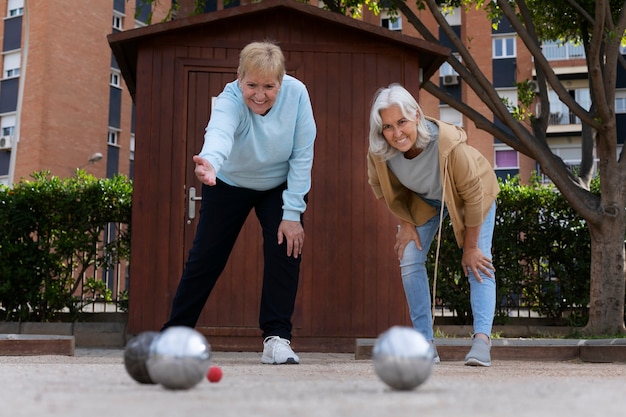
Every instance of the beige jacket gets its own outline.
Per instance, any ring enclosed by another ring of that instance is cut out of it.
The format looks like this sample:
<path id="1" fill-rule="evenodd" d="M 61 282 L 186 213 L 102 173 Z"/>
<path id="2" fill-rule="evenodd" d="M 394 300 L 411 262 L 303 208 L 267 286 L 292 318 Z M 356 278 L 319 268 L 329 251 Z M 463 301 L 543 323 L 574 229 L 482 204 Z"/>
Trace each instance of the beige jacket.
<path id="1" fill-rule="evenodd" d="M 448 210 L 458 246 L 463 247 L 466 226 L 473 227 L 481 225 L 499 192 L 499 185 L 492 166 L 480 152 L 468 145 L 465 131 L 458 127 L 435 119 L 427 118 L 439 125 L 439 149 L 440 171 L 443 187 L 443 198 Z M 369 183 L 377 199 L 383 198 L 391 212 L 399 218 L 416 225 L 421 225 L 437 214 L 437 210 L 428 204 L 414 192 L 403 186 L 394 174 L 389 169 L 386 162 L 368 151 L 368 173 Z"/>

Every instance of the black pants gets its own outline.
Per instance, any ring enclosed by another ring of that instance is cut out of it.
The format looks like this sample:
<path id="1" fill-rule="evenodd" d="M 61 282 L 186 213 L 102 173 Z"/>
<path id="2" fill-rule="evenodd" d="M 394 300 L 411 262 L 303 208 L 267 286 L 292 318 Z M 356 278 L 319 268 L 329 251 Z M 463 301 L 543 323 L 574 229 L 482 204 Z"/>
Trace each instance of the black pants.
<path id="1" fill-rule="evenodd" d="M 259 318 L 259 325 L 265 337 L 274 335 L 291 340 L 292 318 L 297 291 L 301 258 L 287 257 L 286 238 L 280 246 L 277 242 L 278 227 L 282 219 L 282 193 L 287 184 L 265 191 L 257 191 L 228 185 L 219 180 L 215 186 L 202 186 L 202 201 L 199 220 L 193 244 L 174 298 L 170 318 L 163 328 L 174 326 L 194 327 L 209 296 L 225 266 L 245 220 L 253 207 L 260 223 L 263 235 L 264 272 Z"/>

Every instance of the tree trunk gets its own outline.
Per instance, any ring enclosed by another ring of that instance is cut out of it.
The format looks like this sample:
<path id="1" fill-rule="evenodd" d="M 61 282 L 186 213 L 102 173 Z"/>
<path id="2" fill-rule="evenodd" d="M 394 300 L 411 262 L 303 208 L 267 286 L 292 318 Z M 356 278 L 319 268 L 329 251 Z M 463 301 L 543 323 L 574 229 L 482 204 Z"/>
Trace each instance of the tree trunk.
<path id="1" fill-rule="evenodd" d="M 623 213 L 621 212 L 616 215 L 609 215 L 605 214 L 603 220 L 597 225 L 588 224 L 591 241 L 591 270 L 589 320 L 583 332 L 589 335 L 602 335 L 611 336 L 625 333 L 624 318 L 625 274 L 625 257 L 624 234 L 625 222 Z"/>

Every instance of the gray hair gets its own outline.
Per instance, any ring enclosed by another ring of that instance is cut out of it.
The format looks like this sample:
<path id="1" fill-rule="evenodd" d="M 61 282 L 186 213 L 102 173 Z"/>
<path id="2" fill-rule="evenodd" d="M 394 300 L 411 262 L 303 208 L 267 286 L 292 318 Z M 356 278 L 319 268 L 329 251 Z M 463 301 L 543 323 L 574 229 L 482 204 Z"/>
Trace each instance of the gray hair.
<path id="1" fill-rule="evenodd" d="M 383 158 L 383 160 L 389 160 L 399 152 L 388 143 L 382 132 L 382 120 L 380 115 L 380 111 L 395 105 L 399 107 L 404 117 L 411 120 L 415 120 L 416 114 L 420 115 L 417 125 L 417 136 L 416 147 L 422 149 L 426 147 L 431 139 L 430 131 L 427 126 L 423 111 L 413 96 L 405 88 L 398 84 L 394 83 L 385 88 L 381 88 L 375 93 L 370 115 L 369 147 L 372 153 Z"/>

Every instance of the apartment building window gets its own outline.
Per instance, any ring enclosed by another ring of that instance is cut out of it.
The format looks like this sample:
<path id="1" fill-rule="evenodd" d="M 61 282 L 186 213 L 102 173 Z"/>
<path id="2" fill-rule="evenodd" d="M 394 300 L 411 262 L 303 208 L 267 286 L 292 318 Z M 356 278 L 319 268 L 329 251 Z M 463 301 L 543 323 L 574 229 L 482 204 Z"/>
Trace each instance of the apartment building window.
<path id="1" fill-rule="evenodd" d="M 122 14 L 115 11 L 113 12 L 112 25 L 113 29 L 118 31 L 122 31 L 123 29 L 123 14 Z"/>
<path id="2" fill-rule="evenodd" d="M 513 112 L 514 108 L 518 106 L 518 100 L 517 89 L 504 89 L 500 88 L 496 91 L 511 114 Z"/>
<path id="3" fill-rule="evenodd" d="M 443 77 L 447 75 L 458 75 L 457 71 L 446 61 L 440 66 L 439 71 L 440 77 Z M 452 54 L 457 60 L 461 61 L 461 59 L 458 53 L 454 53 Z"/>
<path id="4" fill-rule="evenodd" d="M 494 171 L 497 177 L 503 180 L 507 180 L 509 177 L 513 177 L 519 174 L 519 155 L 517 151 L 505 145 L 494 145 Z"/>
<path id="5" fill-rule="evenodd" d="M 508 148 L 509 149 L 495 149 L 495 169 L 515 169 L 519 168 L 519 161 L 518 152 L 512 149 Z"/>
<path id="6" fill-rule="evenodd" d="M 18 52 L 14 53 L 11 53 L 4 55 L 3 62 L 3 79 L 18 77 L 20 74 L 21 54 Z"/>
<path id="7" fill-rule="evenodd" d="M 380 15 L 381 19 L 381 26 L 390 30 L 395 31 L 402 31 L 402 20 L 399 14 L 392 15 L 386 11 L 381 11 Z"/>
<path id="8" fill-rule="evenodd" d="M 571 41 L 565 43 L 557 41 L 547 41 L 542 44 L 542 51 L 547 60 L 560 60 L 581 59 L 585 58 L 585 52 L 582 44 L 577 44 Z"/>
<path id="9" fill-rule="evenodd" d="M 119 71 L 113 69 L 111 70 L 110 79 L 110 85 L 114 87 L 121 88 L 121 76 Z"/>
<path id="10" fill-rule="evenodd" d="M 7 17 L 15 17 L 23 15 L 24 11 L 24 0 L 9 0 L 7 3 Z"/>
<path id="11" fill-rule="evenodd" d="M 109 129 L 108 135 L 108 139 L 107 141 L 108 145 L 113 145 L 117 146 L 119 141 L 118 142 L 119 131 L 113 129 Z"/>
<path id="12" fill-rule="evenodd" d="M 13 136 L 14 132 L 15 126 L 3 126 L 1 132 L 1 136 L 5 137 L 8 136 Z"/>
<path id="13" fill-rule="evenodd" d="M 1 117 L 0 124 L 0 132 L 2 137 L 9 137 L 14 135 L 15 126 L 16 120 L 16 115 L 6 115 Z"/>
<path id="14" fill-rule="evenodd" d="M 561 101 L 556 93 L 551 89 L 548 96 L 550 105 L 550 114 L 549 125 L 561 125 L 580 124 L 580 119 Z M 580 106 L 589 111 L 591 104 L 591 100 L 589 88 L 578 88 L 567 91 Z"/>
<path id="15" fill-rule="evenodd" d="M 462 22 L 461 21 L 461 7 L 451 8 L 447 7 L 449 8 L 441 9 L 445 19 L 450 26 L 460 26 Z"/>
<path id="16" fill-rule="evenodd" d="M 494 36 L 492 40 L 493 54 L 493 59 L 512 58 L 516 57 L 515 36 Z"/>
<path id="17" fill-rule="evenodd" d="M 19 77 L 20 73 L 20 68 L 14 68 L 6 71 L 5 76 L 5 78 L 8 78 Z"/>
<path id="18" fill-rule="evenodd" d="M 573 172 L 577 172 L 579 170 L 581 162 L 581 150 L 580 146 L 568 145 L 552 145 L 551 149 L 554 154 L 560 157 L 563 161 Z M 598 161 L 594 159 L 594 172 Z"/>
<path id="19" fill-rule="evenodd" d="M 445 122 L 453 124 L 460 127 L 463 127 L 463 117 L 462 113 L 455 109 L 449 106 L 440 106 L 440 112 L 439 119 Z"/>
<path id="20" fill-rule="evenodd" d="M 619 114 L 623 114 L 626 113 L 626 90 L 616 90 L 615 105 L 615 113 Z"/>

